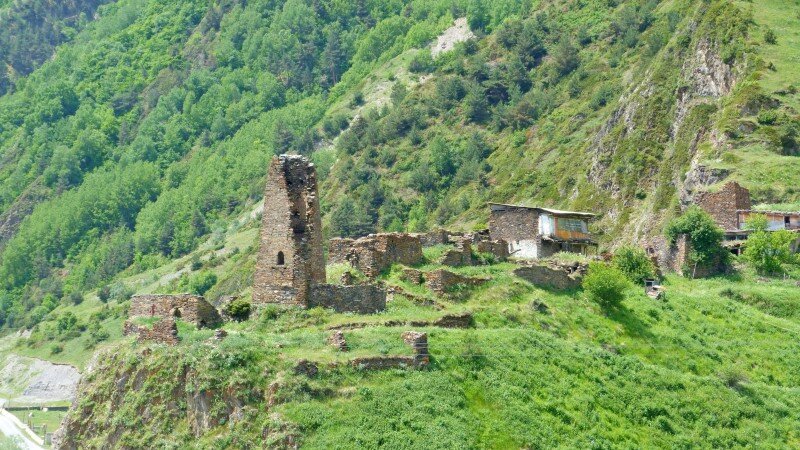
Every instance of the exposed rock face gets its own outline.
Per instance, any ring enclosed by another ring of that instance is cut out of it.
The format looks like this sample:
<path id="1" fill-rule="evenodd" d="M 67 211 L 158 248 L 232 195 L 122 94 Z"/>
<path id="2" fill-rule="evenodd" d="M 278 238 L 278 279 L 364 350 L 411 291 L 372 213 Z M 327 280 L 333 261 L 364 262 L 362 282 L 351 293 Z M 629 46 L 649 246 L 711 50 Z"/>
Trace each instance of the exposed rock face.
<path id="1" fill-rule="evenodd" d="M 294 368 L 294 372 L 300 375 L 304 375 L 308 377 L 314 377 L 318 372 L 318 368 L 316 364 L 307 360 L 303 359 L 298 362 Z"/>
<path id="2" fill-rule="evenodd" d="M 514 270 L 515 275 L 525 280 L 538 287 L 560 290 L 576 289 L 581 286 L 582 277 L 578 271 L 571 273 L 567 268 L 544 265 L 532 265 L 521 267 Z"/>
<path id="3" fill-rule="evenodd" d="M 475 262 L 472 252 L 471 240 L 467 238 L 461 238 L 456 243 L 454 248 L 447 251 L 439 262 L 444 265 L 455 267 L 464 266 L 472 266 Z"/>

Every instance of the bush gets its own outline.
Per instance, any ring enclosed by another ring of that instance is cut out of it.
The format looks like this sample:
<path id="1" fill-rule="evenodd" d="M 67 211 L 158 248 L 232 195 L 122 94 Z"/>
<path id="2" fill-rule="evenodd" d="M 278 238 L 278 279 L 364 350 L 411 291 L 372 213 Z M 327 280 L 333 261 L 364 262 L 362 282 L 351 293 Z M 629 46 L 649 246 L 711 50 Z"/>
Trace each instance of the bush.
<path id="1" fill-rule="evenodd" d="M 225 313 L 232 318 L 237 321 L 243 321 L 248 319 L 250 315 L 251 309 L 251 304 L 245 300 L 239 299 L 235 299 L 228 304 L 225 308 Z"/>
<path id="2" fill-rule="evenodd" d="M 730 253 L 724 250 L 721 245 L 724 233 L 716 224 L 709 214 L 696 206 L 691 206 L 685 214 L 671 221 L 667 227 L 666 234 L 670 242 L 675 243 L 679 235 L 687 235 L 691 243 L 691 252 L 688 258 L 692 264 L 707 264 L 713 262 L 717 258 L 723 258 L 720 262 L 725 263 L 725 259 Z"/>
<path id="3" fill-rule="evenodd" d="M 777 36 L 775 32 L 771 28 L 767 28 L 764 34 L 764 39 L 765 43 L 770 44 L 772 45 L 777 44 Z"/>
<path id="4" fill-rule="evenodd" d="M 631 281 L 638 284 L 642 284 L 645 279 L 651 279 L 655 277 L 656 271 L 653 263 L 642 248 L 632 246 L 624 246 L 615 253 L 613 259 L 613 265 L 623 273 Z"/>
<path id="5" fill-rule="evenodd" d="M 217 277 L 214 273 L 210 272 L 202 272 L 192 278 L 189 283 L 189 289 L 191 293 L 198 295 L 203 295 L 214 286 L 217 282 Z"/>
<path id="6" fill-rule="evenodd" d="M 629 283 L 624 273 L 615 267 L 611 265 L 601 262 L 590 262 L 587 275 L 584 278 L 582 284 L 583 289 L 589 294 L 591 298 L 604 307 L 611 307 L 618 306 L 624 299 L 624 291 L 628 287 Z"/>
<path id="7" fill-rule="evenodd" d="M 63 352 L 64 348 L 65 347 L 61 344 L 52 344 L 50 348 L 50 354 L 55 355 Z"/>
<path id="8" fill-rule="evenodd" d="M 771 125 L 775 123 L 778 119 L 778 115 L 777 111 L 773 110 L 765 110 L 758 113 L 757 120 L 761 125 Z"/>
<path id="9" fill-rule="evenodd" d="M 745 249 L 743 253 L 743 258 L 759 273 L 764 275 L 777 274 L 782 273 L 784 264 L 792 264 L 797 263 L 797 256 L 792 252 L 791 245 L 796 238 L 795 234 L 786 230 L 781 230 L 770 232 L 761 230 L 750 234 L 745 244 Z"/>
<path id="10" fill-rule="evenodd" d="M 111 288 L 109 285 L 105 285 L 98 289 L 97 295 L 99 300 L 103 303 L 105 303 L 110 299 L 111 295 Z"/>
<path id="11" fill-rule="evenodd" d="M 77 305 L 81 304 L 83 302 L 84 298 L 82 293 L 78 291 L 74 291 L 69 294 L 69 300 L 72 304 Z"/>

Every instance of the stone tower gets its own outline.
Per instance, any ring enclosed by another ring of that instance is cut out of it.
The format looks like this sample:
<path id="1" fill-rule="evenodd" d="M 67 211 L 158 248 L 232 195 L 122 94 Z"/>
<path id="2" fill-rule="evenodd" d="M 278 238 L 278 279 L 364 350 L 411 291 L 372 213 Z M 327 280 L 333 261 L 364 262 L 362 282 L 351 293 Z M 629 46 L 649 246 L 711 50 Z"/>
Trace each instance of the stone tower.
<path id="1" fill-rule="evenodd" d="M 325 267 L 322 246 L 322 233 L 315 167 L 306 157 L 293 155 L 282 155 L 271 160 L 264 196 L 264 208 L 260 234 L 260 246 L 254 279 L 253 300 L 255 304 L 274 303 L 307 306 L 311 287 L 326 282 Z"/>

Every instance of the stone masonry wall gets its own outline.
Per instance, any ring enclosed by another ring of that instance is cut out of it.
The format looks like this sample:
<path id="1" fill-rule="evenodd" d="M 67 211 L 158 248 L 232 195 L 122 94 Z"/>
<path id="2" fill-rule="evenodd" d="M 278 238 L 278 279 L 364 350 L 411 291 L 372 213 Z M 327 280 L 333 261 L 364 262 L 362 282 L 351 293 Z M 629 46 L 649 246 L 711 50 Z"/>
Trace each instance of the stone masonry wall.
<path id="1" fill-rule="evenodd" d="M 331 239 L 329 246 L 329 261 L 334 262 L 348 262 L 367 276 L 371 278 L 377 277 L 382 271 L 388 268 L 393 264 L 415 265 L 421 263 L 423 259 L 421 239 L 419 235 L 415 235 L 403 233 L 382 233 L 367 236 L 356 240 L 339 238 Z"/>
<path id="2" fill-rule="evenodd" d="M 364 284 L 347 286 L 323 284 L 312 286 L 308 306 L 309 308 L 319 306 L 333 309 L 338 312 L 353 312 L 361 314 L 368 314 L 383 311 L 386 306 L 386 291 L 377 285 L 369 284 Z"/>
<path id="3" fill-rule="evenodd" d="M 222 321 L 216 309 L 201 296 L 189 294 L 148 294 L 146 295 L 136 295 L 131 298 L 131 305 L 129 317 L 152 317 L 179 318 L 187 322 L 192 323 L 199 327 L 206 326 L 212 326 Z"/>
<path id="4" fill-rule="evenodd" d="M 491 240 L 504 240 L 508 242 L 533 239 L 538 233 L 538 212 L 530 209 L 509 206 L 506 210 L 498 211 L 491 211 L 489 223 L 489 232 Z"/>
<path id="5" fill-rule="evenodd" d="M 137 325 L 127 320 L 123 325 L 123 336 L 136 335 L 139 342 L 152 342 L 170 345 L 176 345 L 179 341 L 177 327 L 174 319 L 170 317 L 165 317 L 154 323 L 152 328 Z"/>
<path id="6" fill-rule="evenodd" d="M 738 229 L 737 210 L 745 210 L 751 208 L 751 201 L 749 191 L 735 182 L 727 182 L 719 192 L 700 192 L 695 197 L 695 202 L 699 207 L 708 212 L 718 225 L 726 231 Z"/>
<path id="7" fill-rule="evenodd" d="M 268 177 L 264 193 L 264 209 L 260 234 L 260 246 L 254 279 L 253 300 L 255 304 L 274 303 L 307 305 L 311 286 L 325 282 L 325 266 L 322 247 L 322 232 L 315 166 L 304 156 L 283 155 L 273 158 L 269 168 Z"/>
<path id="8" fill-rule="evenodd" d="M 455 288 L 459 286 L 468 287 L 472 287 L 480 285 L 488 281 L 487 279 L 466 277 L 443 269 L 438 269 L 424 274 L 425 282 L 427 287 L 436 294 L 443 295 L 450 293 Z"/>

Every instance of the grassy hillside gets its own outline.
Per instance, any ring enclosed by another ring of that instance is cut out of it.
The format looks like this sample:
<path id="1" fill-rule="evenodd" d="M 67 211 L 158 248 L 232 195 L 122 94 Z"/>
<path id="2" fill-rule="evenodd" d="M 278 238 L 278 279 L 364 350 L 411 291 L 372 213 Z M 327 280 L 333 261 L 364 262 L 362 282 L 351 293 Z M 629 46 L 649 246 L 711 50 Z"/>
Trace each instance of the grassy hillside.
<path id="1" fill-rule="evenodd" d="M 384 313 L 367 316 L 336 314 L 321 310 L 279 312 L 269 309 L 251 322 L 224 325 L 230 336 L 218 343 L 209 340 L 213 331 L 179 327 L 183 343 L 176 347 L 143 346 L 124 339 L 113 352 L 102 352 L 66 422 L 73 439 L 83 445 L 141 445 L 246 448 L 297 442 L 308 448 L 348 448 L 354 445 L 370 448 L 467 447 L 513 448 L 534 446 L 601 447 L 738 447 L 755 445 L 772 448 L 797 446 L 798 419 L 797 335 L 800 331 L 800 300 L 793 282 L 758 283 L 747 273 L 740 279 L 689 280 L 668 277 L 666 301 L 655 301 L 633 287 L 620 308 L 604 310 L 581 293 L 539 289 L 511 275 L 514 264 L 456 269 L 462 274 L 492 277 L 491 283 L 437 302 L 445 308 L 440 310 L 399 298 Z M 432 364 L 425 370 L 359 371 L 343 364 L 357 356 L 410 354 L 399 334 L 410 328 L 428 332 Z M 431 327 L 380 326 L 388 320 L 430 320 L 447 313 L 469 310 L 475 314 L 475 328 L 466 330 Z M 339 353 L 326 343 L 330 326 L 366 322 L 375 326 L 344 331 L 351 352 Z M 315 378 L 296 374 L 292 368 L 300 358 L 317 362 L 321 371 Z M 431 293 L 399 280 L 398 266 L 384 277 L 388 283 L 428 297 Z M 430 270 L 439 266 L 427 263 L 419 269 Z"/>

